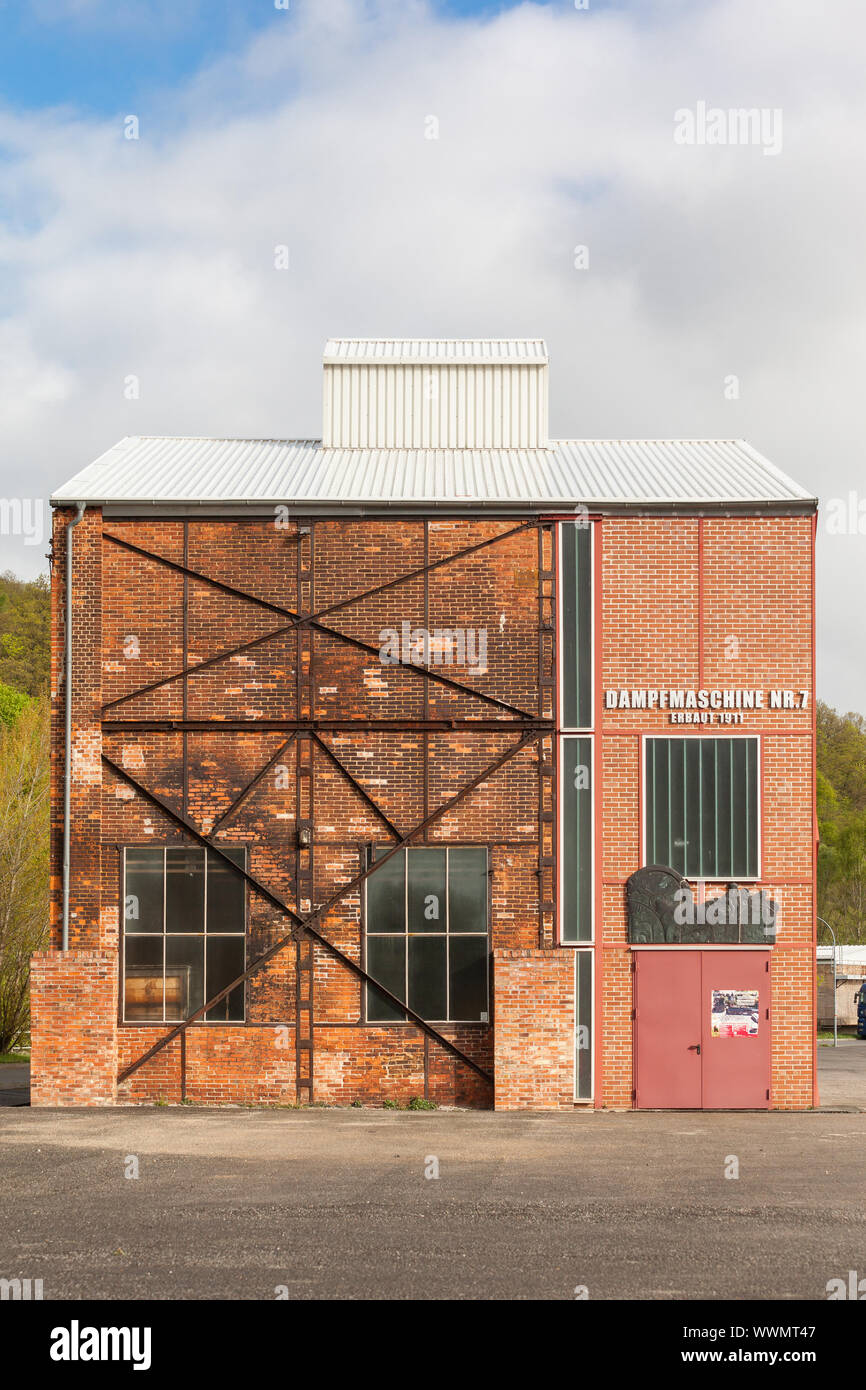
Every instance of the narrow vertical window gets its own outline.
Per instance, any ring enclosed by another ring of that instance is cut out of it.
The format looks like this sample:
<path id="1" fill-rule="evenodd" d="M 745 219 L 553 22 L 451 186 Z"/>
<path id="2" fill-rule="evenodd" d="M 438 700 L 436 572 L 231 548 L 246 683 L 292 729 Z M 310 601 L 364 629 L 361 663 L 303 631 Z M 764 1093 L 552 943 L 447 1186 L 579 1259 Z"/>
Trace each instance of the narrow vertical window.
<path id="1" fill-rule="evenodd" d="M 562 889 L 560 901 L 561 918 L 560 939 L 566 944 L 593 940 L 593 796 L 592 739 L 587 736 L 564 736 L 561 740 L 560 800 L 561 816 L 561 867 Z"/>
<path id="2" fill-rule="evenodd" d="M 581 1101 L 591 1100 L 593 1096 L 593 1068 L 592 1059 L 593 1037 L 593 952 L 589 950 L 579 950 L 574 953 L 575 961 L 575 1099 Z"/>
<path id="3" fill-rule="evenodd" d="M 588 523 L 562 523 L 559 529 L 560 543 L 560 585 L 561 643 L 560 660 L 561 682 L 561 727 L 568 729 L 590 728 L 592 723 L 592 593 L 591 570 L 591 529 Z"/>

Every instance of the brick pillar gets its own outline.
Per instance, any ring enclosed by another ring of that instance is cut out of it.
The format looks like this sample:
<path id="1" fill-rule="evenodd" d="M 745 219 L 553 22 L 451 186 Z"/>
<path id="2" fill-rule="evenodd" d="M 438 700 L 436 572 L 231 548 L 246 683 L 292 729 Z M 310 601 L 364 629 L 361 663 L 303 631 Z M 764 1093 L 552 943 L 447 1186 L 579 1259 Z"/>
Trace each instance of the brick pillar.
<path id="1" fill-rule="evenodd" d="M 72 950 L 37 953 L 31 959 L 31 1106 L 92 1106 L 116 1103 L 118 979 L 117 951 Z"/>
<path id="2" fill-rule="evenodd" d="M 572 1108 L 574 1101 L 575 998 L 574 993 L 575 968 L 573 952 L 562 949 L 500 949 L 494 951 L 494 1106 L 496 1110 Z"/>

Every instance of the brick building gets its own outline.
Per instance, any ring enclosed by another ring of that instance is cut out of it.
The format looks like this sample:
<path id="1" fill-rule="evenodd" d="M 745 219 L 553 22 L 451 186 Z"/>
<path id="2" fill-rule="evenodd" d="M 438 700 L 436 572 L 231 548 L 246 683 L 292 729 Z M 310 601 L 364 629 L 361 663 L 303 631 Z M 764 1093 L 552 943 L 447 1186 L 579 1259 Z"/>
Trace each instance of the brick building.
<path id="1" fill-rule="evenodd" d="M 814 499 L 742 441 L 549 441 L 547 351 L 540 340 L 332 340 L 325 349 L 322 441 L 126 438 L 54 494 L 52 948 L 32 962 L 34 1105 L 134 1102 L 407 1103 L 412 1097 L 471 1107 L 808 1107 L 815 1102 Z"/>

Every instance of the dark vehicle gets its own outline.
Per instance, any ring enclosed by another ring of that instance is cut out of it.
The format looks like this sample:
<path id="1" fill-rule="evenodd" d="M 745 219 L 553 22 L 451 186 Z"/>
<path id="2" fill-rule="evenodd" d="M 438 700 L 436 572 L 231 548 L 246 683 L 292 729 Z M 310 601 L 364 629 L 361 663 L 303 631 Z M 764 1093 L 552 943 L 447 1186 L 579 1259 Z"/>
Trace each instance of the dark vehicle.
<path id="1" fill-rule="evenodd" d="M 866 1039 L 866 986 L 862 986 L 856 997 L 858 1009 L 857 1014 L 857 1027 L 856 1036 L 860 1039 Z"/>

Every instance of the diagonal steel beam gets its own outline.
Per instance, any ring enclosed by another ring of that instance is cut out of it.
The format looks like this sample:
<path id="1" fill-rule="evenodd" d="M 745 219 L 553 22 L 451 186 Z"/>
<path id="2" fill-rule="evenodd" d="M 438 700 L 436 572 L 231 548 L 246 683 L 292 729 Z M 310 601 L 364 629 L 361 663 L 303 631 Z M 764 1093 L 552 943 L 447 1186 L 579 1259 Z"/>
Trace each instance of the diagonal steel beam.
<path id="1" fill-rule="evenodd" d="M 192 674 L 200 672 L 229 659 L 234 656 L 242 654 L 275 638 L 295 630 L 299 625 L 295 622 L 272 630 L 264 635 L 220 652 L 211 657 L 185 667 L 166 677 L 160 678 L 137 688 L 132 692 L 104 703 L 100 709 L 104 712 L 138 697 L 156 690 Z"/>
<path id="2" fill-rule="evenodd" d="M 526 720 L 532 720 L 535 715 L 499 698 L 485 694 L 462 682 L 446 677 L 426 666 L 407 663 L 395 658 L 389 664 L 395 668 L 415 673 L 430 680 Z M 380 652 L 378 648 L 312 620 L 309 620 L 309 625 L 321 632 L 373 656 L 380 660 Z"/>
<path id="3" fill-rule="evenodd" d="M 172 570 L 207 584 L 229 595 L 292 618 L 290 623 L 250 643 L 208 659 L 207 666 L 298 627 L 308 626 L 378 658 L 380 654 L 379 649 L 319 622 L 317 615 L 305 615 L 263 599 L 138 546 L 106 531 L 103 538 L 120 547 Z M 530 713 L 495 697 L 487 695 L 425 666 L 407 663 L 395 658 L 390 664 L 397 668 L 412 672 L 526 719 L 533 717 Z M 128 701 L 202 669 L 204 662 L 177 672 L 103 705 L 103 711 Z M 492 544 L 519 530 L 529 529 L 539 523 L 526 523 L 483 544 Z M 400 579 L 423 574 L 426 566 Z M 358 601 L 367 595 L 356 595 L 351 601 Z M 459 556 L 448 557 L 450 563 Z M 441 562 L 433 562 L 434 568 Z"/>
<path id="4" fill-rule="evenodd" d="M 401 832 L 391 821 L 384 812 L 332 750 L 314 730 L 310 735 L 315 743 L 319 746 L 336 768 L 362 798 L 367 805 L 397 840 L 401 839 Z"/>
<path id="5" fill-rule="evenodd" d="M 160 1039 L 144 1054 L 119 1073 L 118 1084 L 126 1079 L 248 979 L 259 972 L 269 960 L 306 932 L 364 983 L 370 984 L 429 1037 L 491 1084 L 492 1076 L 388 990 L 319 931 L 314 924 L 327 915 L 337 903 L 364 883 L 371 873 L 382 865 L 449 811 L 473 790 L 491 777 L 507 762 L 540 736 L 539 730 L 524 733 L 520 739 L 366 868 L 336 891 L 313 913 L 304 919 L 281 898 L 201 834 L 197 828 L 103 753 L 102 761 L 112 772 L 160 810 L 172 821 L 244 879 L 250 887 L 295 924 L 292 929 L 264 952 L 238 977 Z"/>
<path id="6" fill-rule="evenodd" d="M 297 736 L 297 731 L 293 731 L 268 761 L 246 785 L 227 809 L 213 824 L 210 831 L 211 839 L 216 833 L 237 811 L 246 799 L 278 761 L 287 751 Z"/>
<path id="7" fill-rule="evenodd" d="M 206 575 L 183 564 L 136 545 L 113 533 L 103 532 L 103 539 L 138 556 L 151 560 L 173 571 L 202 581 L 230 596 L 237 597 L 254 605 L 275 613 L 295 619 L 301 616 L 283 605 L 275 603 Z"/>
<path id="8" fill-rule="evenodd" d="M 463 548 L 437 560 L 405 572 L 398 577 L 321 609 L 313 617 L 320 618 L 398 586 L 415 578 L 419 578 L 479 551 L 531 529 L 537 529 L 541 523 L 537 520 L 520 523 L 521 524 L 497 535 Z"/>

